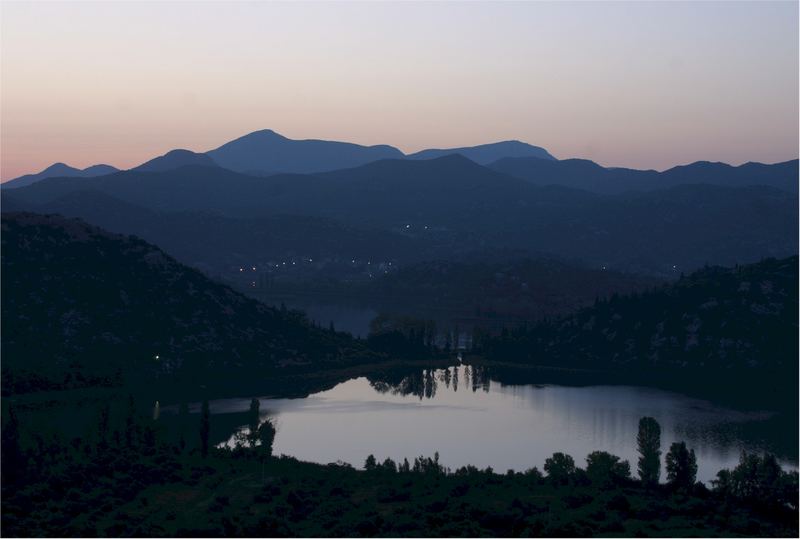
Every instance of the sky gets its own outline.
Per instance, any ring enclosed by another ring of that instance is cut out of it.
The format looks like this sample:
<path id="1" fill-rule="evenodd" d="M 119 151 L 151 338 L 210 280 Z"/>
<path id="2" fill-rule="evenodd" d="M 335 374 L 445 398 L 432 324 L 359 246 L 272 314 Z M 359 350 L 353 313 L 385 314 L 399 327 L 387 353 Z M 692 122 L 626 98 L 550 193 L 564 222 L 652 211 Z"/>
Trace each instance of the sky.
<path id="1" fill-rule="evenodd" d="M 662 169 L 699 160 L 768 163 L 798 158 L 798 2 L 405 2 L 337 3 L 219 2 L 2 2 L 0 6 L 0 176 L 4 181 L 60 161 L 80 168 L 102 162 L 126 169 L 177 147 L 204 152 L 247 133 L 267 127 L 293 139 L 318 138 L 368 144 L 391 144 L 408 153 L 430 147 L 453 147 L 516 139 L 544 147 L 558 158 L 585 157 L 606 166 Z"/>

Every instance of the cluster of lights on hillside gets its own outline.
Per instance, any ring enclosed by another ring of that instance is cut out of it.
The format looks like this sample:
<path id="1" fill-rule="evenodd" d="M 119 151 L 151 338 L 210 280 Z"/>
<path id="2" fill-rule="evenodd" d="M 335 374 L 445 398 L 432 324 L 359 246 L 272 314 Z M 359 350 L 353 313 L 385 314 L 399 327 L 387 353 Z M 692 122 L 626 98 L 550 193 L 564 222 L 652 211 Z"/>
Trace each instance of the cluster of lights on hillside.
<path id="1" fill-rule="evenodd" d="M 278 270 L 293 267 L 302 266 L 305 264 L 313 264 L 315 259 L 311 257 L 302 257 L 302 258 L 277 262 L 272 261 L 258 265 L 244 265 L 236 267 L 240 275 L 248 275 L 256 272 L 261 273 L 272 273 Z M 361 259 L 354 257 L 349 260 L 349 264 L 353 269 L 364 268 L 366 277 L 374 278 L 376 273 L 388 274 L 396 267 L 392 261 L 374 261 L 370 259 Z M 246 285 L 250 288 L 258 288 L 258 280 L 252 280 L 256 277 L 254 275 L 246 280 Z"/>

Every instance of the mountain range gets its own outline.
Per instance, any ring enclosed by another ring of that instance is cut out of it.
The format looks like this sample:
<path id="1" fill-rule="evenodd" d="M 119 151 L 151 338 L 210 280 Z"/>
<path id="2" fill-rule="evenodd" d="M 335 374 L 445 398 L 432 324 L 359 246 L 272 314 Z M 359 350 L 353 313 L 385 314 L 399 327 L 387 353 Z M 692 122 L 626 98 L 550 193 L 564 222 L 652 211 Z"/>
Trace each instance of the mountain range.
<path id="1" fill-rule="evenodd" d="M 621 168 L 605 168 L 591 161 L 582 159 L 548 160 L 533 158 L 523 158 L 505 157 L 489 164 L 491 169 L 529 181 L 537 185 L 558 185 L 607 194 L 661 189 L 683 184 L 710 184 L 737 187 L 752 185 L 766 185 L 794 193 L 798 193 L 798 159 L 769 165 L 751 162 L 739 166 L 701 161 L 687 165 L 675 167 L 662 172 Z"/>
<path id="2" fill-rule="evenodd" d="M 428 160 L 458 154 L 498 172 L 523 179 L 537 185 L 556 185 L 581 189 L 604 194 L 615 194 L 629 191 L 656 190 L 683 184 L 707 183 L 727 186 L 766 185 L 793 192 L 798 192 L 798 160 L 774 164 L 748 163 L 736 167 L 722 163 L 698 162 L 673 168 L 662 172 L 621 168 L 607 168 L 585 159 L 556 160 L 546 149 L 518 141 L 506 141 L 469 147 L 424 150 L 406 155 L 396 148 L 388 145 L 366 146 L 343 142 L 319 140 L 292 140 L 266 128 L 243 136 L 205 153 L 198 153 L 182 149 L 174 150 L 131 169 L 141 171 L 167 171 L 190 165 L 222 168 L 256 177 L 284 174 L 314 174 L 352 168 L 387 159 Z M 99 165 L 80 170 L 58 163 L 37 174 L 26 175 L 3 183 L 2 188 L 22 187 L 50 177 L 91 177 L 118 172 L 113 166 Z"/>
<path id="3" fill-rule="evenodd" d="M 294 141 L 267 128 L 245 135 L 207 152 L 198 153 L 182 149 L 176 149 L 136 167 L 131 170 L 160 171 L 174 169 L 185 165 L 219 166 L 233 171 L 256 176 L 265 176 L 282 173 L 315 173 L 355 167 L 382 159 L 429 159 L 455 154 L 460 154 L 480 164 L 487 164 L 505 157 L 533 157 L 552 160 L 552 156 L 544 149 L 517 141 L 507 141 L 470 147 L 425 150 L 407 155 L 396 148 L 388 145 L 366 146 L 345 142 L 311 139 Z M 57 162 L 40 173 L 19 177 L 4 183 L 3 187 L 20 187 L 45 178 L 54 177 L 93 176 L 112 173 L 118 170 L 107 165 L 97 165 L 81 171 Z"/>
<path id="4" fill-rule="evenodd" d="M 284 232 L 293 228 L 286 216 L 323 220 L 329 244 L 342 246 L 338 256 L 350 258 L 351 237 L 366 237 L 363 247 L 391 260 L 404 258 L 414 244 L 437 259 L 492 248 L 511 248 L 577 259 L 611 269 L 667 275 L 697 268 L 705 263 L 728 264 L 751 262 L 766 256 L 787 256 L 797 252 L 797 195 L 769 186 L 728 187 L 708 184 L 684 184 L 665 189 L 608 195 L 559 186 L 542 186 L 474 163 L 458 154 L 429 160 L 382 160 L 354 168 L 310 175 L 287 174 L 258 178 L 219 167 L 191 165 L 164 171 L 131 170 L 95 178 L 49 178 L 23 188 L 2 191 L 3 209 L 54 212 L 80 217 L 118 232 L 140 234 L 159 245 L 176 243 L 173 227 L 163 224 L 180 218 L 187 250 L 205 254 L 183 262 L 202 259 L 219 268 L 236 257 L 233 245 L 251 244 L 247 252 L 269 252 L 276 243 L 257 240 L 264 237 L 255 223 L 269 217 Z M 195 214 L 216 213 L 222 222 L 249 222 L 220 228 L 215 252 L 202 236 L 192 235 L 190 223 L 205 219 Z M 312 232 L 307 238 L 293 233 L 294 247 L 285 244 L 281 251 L 312 254 L 320 248 Z M 159 218 L 148 223 L 151 214 L 182 214 L 179 218 Z M 97 208 L 106 204 L 123 208 L 117 212 Z M 391 257 L 391 246 L 397 246 L 396 257 Z"/>
<path id="5" fill-rule="evenodd" d="M 80 177 L 84 178 L 100 176 L 117 172 L 119 169 L 109 165 L 101 164 L 90 166 L 84 169 L 78 169 L 62 163 L 55 163 L 38 173 L 21 176 L 3 183 L 2 188 L 8 188 L 21 187 L 32 184 L 43 179 L 53 177 Z"/>
<path id="6" fill-rule="evenodd" d="M 25 177 L 3 184 L 2 210 L 58 213 L 84 219 L 118 233 L 135 234 L 162 247 L 182 261 L 218 276 L 234 267 L 305 256 L 333 261 L 366 258 L 406 264 L 504 248 L 579 260 L 592 266 L 667 277 L 705 265 L 755 262 L 765 256 L 787 256 L 797 253 L 797 160 L 769 165 L 750 163 L 736 167 L 720 163 L 699 162 L 661 172 L 602 167 L 590 161 L 577 159 L 555 160 L 546 150 L 515 141 L 449 150 L 428 150 L 405 156 L 396 148 L 314 140 L 294 141 L 267 129 L 244 136 L 207 153 L 176 149 L 125 172 L 102 166 L 80 171 L 60 164 L 34 177 Z M 292 173 L 269 173 L 287 169 Z"/>

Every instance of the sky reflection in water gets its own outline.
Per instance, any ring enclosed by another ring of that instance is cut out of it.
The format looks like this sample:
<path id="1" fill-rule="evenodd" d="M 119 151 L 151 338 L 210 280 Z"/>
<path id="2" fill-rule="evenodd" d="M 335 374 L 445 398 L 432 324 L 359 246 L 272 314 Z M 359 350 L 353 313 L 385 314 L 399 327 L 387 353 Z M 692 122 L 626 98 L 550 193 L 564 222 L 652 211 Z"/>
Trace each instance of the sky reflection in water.
<path id="1" fill-rule="evenodd" d="M 605 450 L 629 460 L 634 474 L 636 469 L 636 436 L 639 417 L 654 416 L 662 426 L 662 452 L 674 441 L 685 440 L 698 456 L 698 479 L 708 482 L 720 468 L 735 467 L 742 449 L 775 451 L 781 437 L 796 437 L 796 433 L 770 432 L 751 435 L 746 427 L 769 419 L 769 413 L 733 411 L 698 399 L 656 389 L 626 386 L 575 387 L 551 385 L 505 385 L 489 378 L 484 371 L 462 366 L 428 373 L 419 372 L 386 380 L 353 379 L 303 399 L 261 399 L 262 412 L 276 421 L 278 430 L 274 449 L 276 454 L 287 454 L 303 460 L 325 463 L 341 460 L 360 467 L 370 453 L 380 460 L 390 457 L 398 461 L 439 452 L 443 463 L 453 468 L 468 464 L 480 467 L 492 466 L 498 473 L 510 469 L 521 471 L 537 465 L 541 470 L 546 458 L 558 451 L 569 453 L 583 467 L 585 456 L 593 450 Z M 215 401 L 211 406 L 213 414 L 247 411 L 250 398 Z M 796 468 L 796 454 L 781 463 Z"/>

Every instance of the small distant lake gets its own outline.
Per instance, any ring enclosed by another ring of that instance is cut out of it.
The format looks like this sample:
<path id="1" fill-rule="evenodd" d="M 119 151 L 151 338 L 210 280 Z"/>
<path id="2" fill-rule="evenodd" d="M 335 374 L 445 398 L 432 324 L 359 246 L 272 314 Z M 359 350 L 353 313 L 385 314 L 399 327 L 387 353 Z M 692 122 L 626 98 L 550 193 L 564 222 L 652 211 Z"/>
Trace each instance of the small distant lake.
<path id="1" fill-rule="evenodd" d="M 442 464 L 454 468 L 469 464 L 482 468 L 490 466 L 497 472 L 523 471 L 536 465 L 541 471 L 546 458 L 559 451 L 572 455 L 578 466 L 585 466 L 585 456 L 593 450 L 604 450 L 628 460 L 635 476 L 637 459 L 636 440 L 638 421 L 643 416 L 654 416 L 662 426 L 662 450 L 665 454 L 672 442 L 683 440 L 697 452 L 699 480 L 708 483 L 720 469 L 736 466 L 741 450 L 775 452 L 783 465 L 794 469 L 797 465 L 797 424 L 788 429 L 771 425 L 771 413 L 737 411 L 675 393 L 648 388 L 628 386 L 509 385 L 493 379 L 486 370 L 477 367 L 459 366 L 440 370 L 388 373 L 376 377 L 351 379 L 328 390 L 297 399 L 261 399 L 262 416 L 273 418 L 278 428 L 273 452 L 323 464 L 342 460 L 360 468 L 370 453 L 380 460 L 390 457 L 397 461 L 422 455 L 433 456 L 438 450 Z M 212 401 L 210 410 L 217 416 L 239 417 L 249 408 L 250 397 Z"/>

